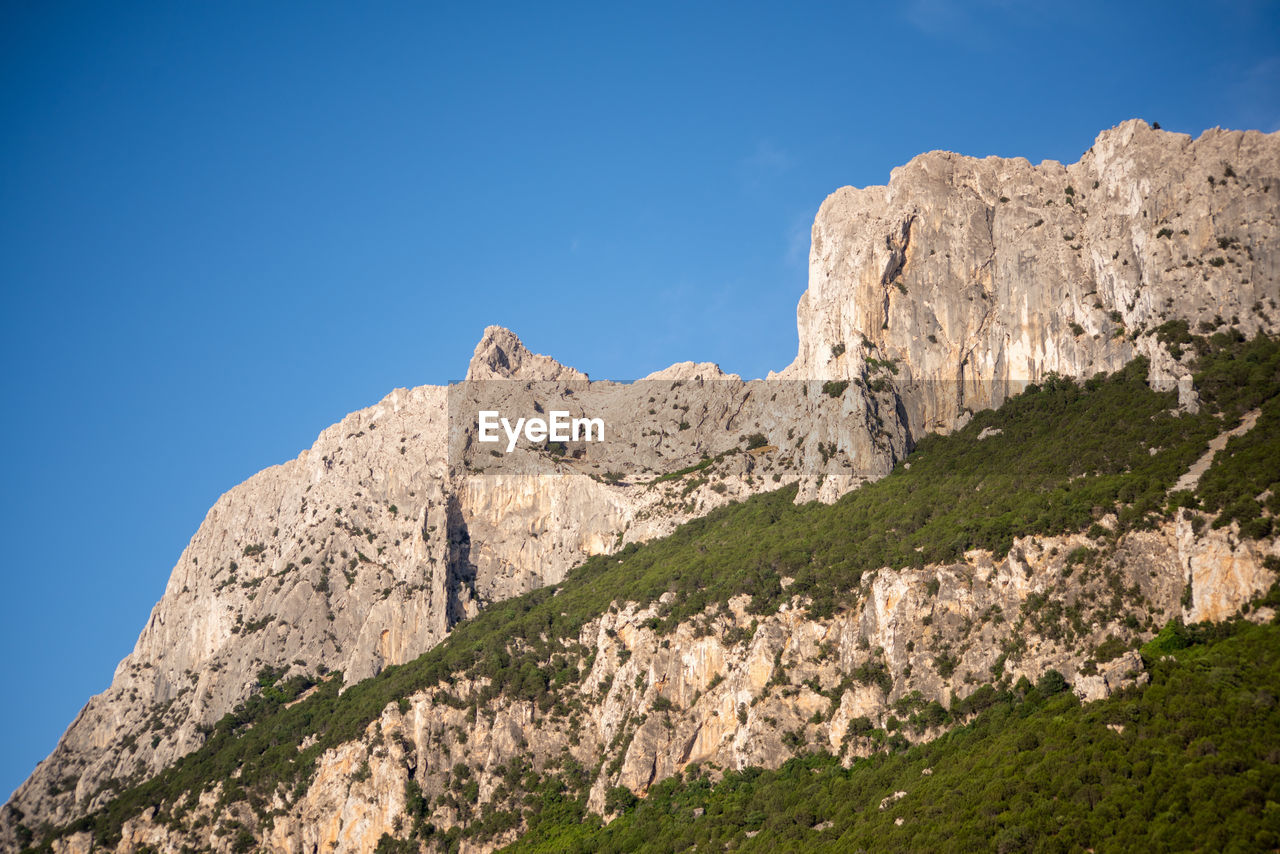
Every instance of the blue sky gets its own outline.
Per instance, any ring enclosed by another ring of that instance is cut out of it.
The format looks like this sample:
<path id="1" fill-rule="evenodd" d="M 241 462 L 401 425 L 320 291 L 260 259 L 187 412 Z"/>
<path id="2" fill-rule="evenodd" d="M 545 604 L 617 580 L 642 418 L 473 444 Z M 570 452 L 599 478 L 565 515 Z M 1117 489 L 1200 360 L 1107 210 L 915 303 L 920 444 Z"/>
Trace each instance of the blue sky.
<path id="1" fill-rule="evenodd" d="M 805 286 L 809 226 L 822 199 L 839 186 L 885 183 L 891 168 L 930 148 L 1075 161 L 1101 129 L 1138 116 L 1193 135 L 1210 126 L 1280 128 L 1280 3 L 916 2 L 859 11 L 851 3 L 439 4 L 411 3 L 3 4 L 0 8 L 0 267 L 6 473 L 0 521 L 8 545 L 0 607 L 6 701 L 0 707 L 0 788 L 5 795 L 24 778 L 132 646 L 178 555 L 216 497 L 259 469 L 295 456 L 327 425 L 399 387 L 459 379 L 484 325 L 508 325 L 532 347 L 600 377 L 632 379 L 680 359 L 711 360 L 748 377 L 786 366 L 795 353 L 794 307 Z"/>

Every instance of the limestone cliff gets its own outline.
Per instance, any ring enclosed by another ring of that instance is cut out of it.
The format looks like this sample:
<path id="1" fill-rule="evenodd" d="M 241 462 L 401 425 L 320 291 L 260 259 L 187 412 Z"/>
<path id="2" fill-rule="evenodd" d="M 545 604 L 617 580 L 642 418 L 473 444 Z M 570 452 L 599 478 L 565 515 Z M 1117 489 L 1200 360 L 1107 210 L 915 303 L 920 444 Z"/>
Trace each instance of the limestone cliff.
<path id="1" fill-rule="evenodd" d="M 895 361 L 897 381 L 913 434 L 949 429 L 971 412 L 997 404 L 1027 381 L 1037 381 L 1048 372 L 1079 377 L 1116 369 L 1136 354 L 1154 352 L 1153 329 L 1176 317 L 1213 328 L 1229 322 L 1247 333 L 1277 327 L 1277 275 L 1280 271 L 1280 139 L 1274 134 L 1209 130 L 1198 138 L 1156 130 L 1134 119 L 1103 133 L 1077 163 L 1067 166 L 1048 160 L 1035 167 L 1023 158 L 970 158 L 947 152 L 924 153 L 893 172 L 888 186 L 838 189 L 822 205 L 812 231 L 809 286 L 798 307 L 799 353 L 782 376 L 860 378 L 870 358 Z M 1186 371 L 1161 360 L 1173 381 Z"/>
<path id="2" fill-rule="evenodd" d="M 297 459 L 263 471 L 220 498 L 184 550 L 132 653 L 119 666 L 109 689 L 89 701 L 50 756 L 16 792 L 9 805 L 31 821 L 66 822 L 104 803 L 114 792 L 145 779 L 202 744 L 208 729 L 249 695 L 266 667 L 286 675 L 338 670 L 348 684 L 419 655 L 440 641 L 452 625 L 490 603 L 557 581 L 584 558 L 671 531 L 676 525 L 731 500 L 793 481 L 825 464 L 848 482 L 881 475 L 905 450 L 905 440 L 872 442 L 864 424 L 875 406 L 852 394 L 844 401 L 792 382 L 745 382 L 710 365 L 680 364 L 633 384 L 588 383 L 586 375 L 526 349 L 511 331 L 491 326 L 477 346 L 465 381 L 449 389 L 429 386 L 395 391 L 375 406 L 352 414 L 323 432 Z M 568 399 L 604 417 L 615 440 L 608 458 L 562 456 L 522 448 L 501 466 L 467 438 L 453 448 L 465 402 L 479 394 L 510 411 L 531 413 Z M 652 483 L 662 475 L 728 453 L 718 484 Z M 766 446 L 741 454 L 744 433 L 767 433 L 790 447 Z M 851 451 L 830 461 L 817 448 L 826 440 Z M 792 436 L 814 440 L 801 448 Z"/>
<path id="3" fill-rule="evenodd" d="M 324 431 L 297 459 L 263 471 L 219 499 L 176 563 L 165 593 L 107 691 L 89 701 L 52 754 L 11 798 L 0 827 L 8 835 L 18 810 L 32 823 L 67 821 L 103 803 L 114 789 L 149 776 L 200 745 L 208 728 L 248 695 L 263 667 L 300 673 L 340 669 L 349 683 L 415 657 L 487 603 L 557 581 L 582 558 L 654 536 L 732 499 L 800 479 L 800 498 L 834 499 L 858 483 L 884 475 L 927 432 L 948 430 L 1051 371 L 1080 377 L 1117 368 L 1140 353 L 1152 359 L 1155 381 L 1195 404 L 1185 360 L 1158 343 L 1156 327 L 1179 317 L 1203 332 L 1228 322 L 1247 332 L 1280 329 L 1280 135 L 1212 130 L 1195 140 L 1132 121 L 1103 133 L 1075 165 L 930 152 L 893 171 L 888 186 L 838 190 L 823 203 L 814 226 L 808 288 L 798 307 L 799 351 L 793 364 L 766 381 L 745 382 L 712 366 L 681 363 L 629 387 L 589 382 L 585 374 L 528 351 L 507 329 L 488 328 L 470 363 L 468 383 L 509 383 L 512 395 L 552 393 L 562 398 L 588 394 L 629 431 L 621 459 L 526 454 L 535 473 L 487 472 L 484 453 L 450 446 L 451 388 L 400 389 Z M 670 731 L 727 767 L 778 756 L 760 723 L 724 722 L 734 703 L 759 697 L 754 652 L 681 643 L 678 647 L 702 665 L 701 687 L 679 694 L 675 728 L 637 739 L 653 748 L 617 777 L 638 784 L 688 759 L 664 741 Z M 885 612 L 864 611 L 847 624 L 792 626 L 784 614 L 754 642 L 770 658 L 792 633 L 835 638 L 862 636 L 899 668 L 913 660 L 889 635 L 916 618 L 916 594 L 883 574 L 868 601 L 884 600 Z M 957 609 L 987 608 L 1020 591 L 1017 572 L 973 566 L 937 570 Z M 733 457 L 720 485 L 641 484 L 710 457 L 738 451 L 754 432 L 767 443 Z M 280 824 L 289 840 L 328 834 L 316 811 L 347 809 L 321 784 L 314 803 Z M 1230 565 L 1242 588 L 1255 586 L 1256 572 L 1227 545 L 1190 559 L 1194 577 L 1212 577 Z M 801 727 L 804 739 L 831 739 L 838 720 L 871 710 L 855 690 L 825 726 Z M 646 647 L 640 634 L 633 658 L 680 685 L 675 660 Z M 446 714 L 415 697 L 411 720 L 416 733 L 443 726 Z M 619 725 L 606 700 L 586 746 L 608 744 Z M 1240 594 L 1197 593 L 1194 607 L 1209 615 L 1239 603 Z M 995 634 L 963 653 L 971 671 L 989 666 Z M 693 701 L 724 660 L 725 683 Z M 514 710 L 493 710 L 509 729 L 528 723 Z M 1175 582 L 1161 575 L 1159 598 L 1167 611 Z M 394 811 L 397 788 L 368 789 Z M 929 681 L 915 687 L 938 697 L 950 684 Z M 1027 669 L 1061 663 L 1050 648 Z M 357 809 L 370 829 L 378 823 L 363 805 Z"/>

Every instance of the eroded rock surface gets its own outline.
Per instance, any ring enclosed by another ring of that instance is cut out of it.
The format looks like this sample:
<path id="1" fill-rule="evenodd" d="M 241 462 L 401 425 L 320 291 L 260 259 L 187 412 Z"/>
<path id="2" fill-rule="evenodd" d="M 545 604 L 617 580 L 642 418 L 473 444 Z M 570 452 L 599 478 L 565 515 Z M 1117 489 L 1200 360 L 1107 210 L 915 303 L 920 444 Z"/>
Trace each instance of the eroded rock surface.
<path id="1" fill-rule="evenodd" d="M 455 458 L 449 447 L 449 389 L 428 386 L 396 392 L 325 430 L 298 458 L 257 474 L 219 499 L 177 562 L 163 597 L 106 692 L 91 699 L 52 753 L 14 795 L 0 822 L 0 844 L 11 843 L 14 819 L 61 824 L 105 802 L 113 788 L 151 775 L 201 744 L 204 730 L 249 695 L 261 670 L 341 670 L 350 681 L 419 655 L 485 603 L 557 581 L 582 558 L 659 534 L 726 501 L 800 479 L 800 499 L 832 500 L 860 483 L 883 475 L 928 431 L 947 431 L 1051 372 L 1084 378 L 1147 355 L 1157 387 L 1178 390 L 1184 407 L 1196 406 L 1185 355 L 1160 345 L 1153 330 L 1170 319 L 1184 319 L 1198 332 L 1229 322 L 1248 334 L 1280 323 L 1280 135 L 1212 130 L 1195 140 L 1132 121 L 1104 133 L 1073 165 L 931 152 L 894 171 L 888 186 L 838 190 L 823 204 L 814 225 L 808 288 L 798 307 L 799 351 L 792 365 L 765 381 L 744 382 L 708 364 L 679 363 L 646 379 L 644 397 L 619 389 L 611 412 L 637 432 L 630 465 L 655 477 L 742 446 L 742 436 L 760 432 L 768 445 L 724 458 L 716 482 L 646 486 L 591 469 L 589 460 L 538 459 L 542 475 L 484 473 L 479 456 Z M 918 635 L 915 587 L 882 574 L 857 625 L 770 623 L 753 649 L 722 649 L 707 641 L 678 647 L 695 662 L 677 667 L 652 650 L 634 657 L 665 673 L 682 711 L 674 730 L 646 728 L 619 779 L 640 785 L 697 754 L 732 768 L 743 762 L 773 763 L 782 754 L 758 722 L 737 723 L 735 703 L 757 697 L 776 643 L 804 646 L 817 637 L 864 638 L 897 669 L 912 658 L 898 638 Z M 1190 619 L 1221 617 L 1257 586 L 1256 556 L 1181 529 L 1159 535 L 1192 585 Z M 529 351 L 507 330 L 491 327 L 471 358 L 468 381 L 584 386 L 586 375 Z M 360 822 L 298 810 L 284 839 L 332 842 L 354 851 L 396 807 L 397 787 L 373 782 L 352 788 L 384 799 L 376 810 L 359 807 Z M 933 608 L 967 609 L 1025 592 L 1033 577 L 977 564 L 955 568 Z M 825 725 L 803 730 L 805 740 L 841 740 L 839 721 L 870 715 L 886 702 L 864 686 L 848 690 Z M 998 655 L 994 635 L 964 652 L 967 670 L 982 671 Z M 449 718 L 417 697 L 411 718 L 419 732 Z M 606 699 L 594 735 L 607 744 L 619 722 Z M 951 684 L 921 675 L 902 682 L 937 696 Z M 823 704 L 800 691 L 782 721 Z M 725 683 L 694 701 L 704 674 L 724 671 Z M 313 809 L 337 808 L 336 794 L 319 784 Z M 1186 584 L 1161 571 L 1161 601 Z M 509 729 L 529 724 L 513 709 L 499 712 Z M 846 664 L 827 664 L 813 673 L 826 680 Z M 827 477 L 814 475 L 832 460 L 840 467 Z M 805 420 L 821 406 L 838 416 Z M 1051 648 L 1031 661 L 1058 662 Z"/>
<path id="2" fill-rule="evenodd" d="M 664 602 L 644 607 L 621 603 L 562 644 L 564 657 L 585 675 L 558 692 L 552 705 L 500 697 L 471 708 L 484 682 L 459 674 L 447 683 L 388 705 L 360 738 L 325 752 L 307 793 L 294 803 L 277 796 L 271 826 L 261 825 L 246 806 L 216 809 L 211 794 L 177 823 L 159 824 L 148 814 L 127 822 L 119 852 L 132 852 L 147 844 L 166 851 L 205 840 L 208 827 L 231 816 L 253 828 L 265 851 L 372 851 L 382 836 L 407 837 L 406 782 L 420 787 L 438 832 L 469 823 L 486 808 L 519 809 L 510 774 L 546 773 L 569 757 L 596 773 L 589 785 L 589 807 L 603 814 L 607 790 L 622 785 L 639 794 L 695 763 L 714 774 L 754 766 L 775 768 L 800 751 L 824 749 L 848 761 L 880 749 L 887 734 L 921 742 L 942 732 L 942 709 L 956 710 L 982 685 L 998 680 L 1038 682 L 1050 669 L 1060 672 L 1083 700 L 1096 700 L 1148 679 L 1141 657 L 1131 647 L 1172 617 L 1207 616 L 1201 604 L 1182 605 L 1189 561 L 1229 554 L 1234 566 L 1229 583 L 1192 574 L 1190 584 L 1196 603 L 1208 598 L 1233 612 L 1276 580 L 1262 561 L 1279 550 L 1275 543 L 1239 542 L 1228 528 L 1189 537 L 1183 520 L 1124 536 L 1081 566 L 1067 558 L 1075 549 L 1100 545 L 1082 536 L 1019 539 L 1004 559 L 976 550 L 959 563 L 869 574 L 850 598 L 856 605 L 832 618 L 814 619 L 799 598 L 773 616 L 752 616 L 745 596 L 706 611 L 660 636 L 651 626 Z M 517 835 L 517 829 L 467 842 L 469 851 L 490 851 Z M 60 843 L 60 851 L 76 851 L 84 837 Z M 228 840 L 212 840 L 214 850 L 227 850 Z"/>

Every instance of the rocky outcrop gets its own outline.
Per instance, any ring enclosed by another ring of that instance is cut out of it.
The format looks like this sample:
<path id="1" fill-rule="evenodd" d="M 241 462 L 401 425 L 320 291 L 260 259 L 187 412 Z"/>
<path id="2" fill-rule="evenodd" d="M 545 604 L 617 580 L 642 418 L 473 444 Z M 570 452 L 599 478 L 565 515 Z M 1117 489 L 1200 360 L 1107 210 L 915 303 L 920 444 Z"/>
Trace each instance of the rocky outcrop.
<path id="1" fill-rule="evenodd" d="M 1276 330 L 1280 317 L 1280 135 L 1214 129 L 1194 140 L 1133 120 L 1102 133 L 1077 163 L 1066 166 L 1051 160 L 1034 166 L 1023 158 L 970 158 L 948 152 L 924 153 L 892 172 L 888 186 L 839 189 L 824 201 L 813 228 L 808 289 L 798 305 L 799 349 L 796 360 L 780 376 L 862 379 L 871 360 L 891 361 L 899 368 L 896 380 L 911 435 L 948 430 L 1051 372 L 1078 378 L 1116 369 L 1135 356 L 1160 350 L 1152 331 L 1170 319 L 1186 319 L 1194 329 L 1231 323 L 1249 335 L 1259 329 Z M 1188 373 L 1186 367 L 1162 353 L 1156 361 L 1171 389 Z"/>
<path id="2" fill-rule="evenodd" d="M 588 383 L 586 375 L 528 351 L 510 331 L 491 326 L 476 348 L 464 383 L 399 391 L 329 428 L 295 460 L 263 471 L 220 498 L 184 551 L 134 650 L 119 666 L 109 690 L 91 699 L 57 746 L 10 802 L 22 815 L 59 825 L 102 804 L 121 788 L 141 781 L 200 745 L 209 728 L 249 695 L 265 668 L 288 675 L 338 670 L 350 683 L 414 658 L 439 642 L 453 624 L 491 603 L 559 580 L 584 558 L 669 532 L 680 523 L 730 501 L 830 469 L 851 482 L 882 475 L 905 450 L 904 436 L 871 438 L 864 426 L 869 410 L 863 398 L 822 395 L 816 384 L 745 382 L 710 365 L 679 364 L 632 384 Z M 476 400 L 526 415 L 561 405 L 601 416 L 609 426 L 609 450 L 586 449 L 582 457 L 523 446 L 499 460 L 475 442 L 473 412 Z M 661 475 L 696 465 L 706 466 L 700 479 L 661 481 Z M 775 443 L 744 451 L 743 436 L 767 433 Z M 824 443 L 849 451 L 832 458 Z"/>
<path id="3" fill-rule="evenodd" d="M 1278 546 L 1238 541 L 1227 528 L 1188 537 L 1182 519 L 1152 531 L 1129 533 L 1080 566 L 1067 557 L 1076 549 L 1101 545 L 1081 536 L 1021 539 L 1004 559 L 973 551 L 960 563 L 903 571 L 881 570 L 864 577 L 853 608 L 832 618 L 814 619 L 798 597 L 774 616 L 749 615 L 746 596 L 710 609 L 661 636 L 651 627 L 663 603 L 642 607 L 620 602 L 562 646 L 569 665 L 582 668 L 583 678 L 559 691 L 553 705 L 499 698 L 471 708 L 482 683 L 460 673 L 446 684 L 389 704 L 359 739 L 325 752 L 306 794 L 294 802 L 278 795 L 270 824 L 260 824 L 246 804 L 216 809 L 212 792 L 176 822 L 158 823 L 150 813 L 128 822 L 118 852 L 138 851 L 144 844 L 171 851 L 191 842 L 229 851 L 230 833 L 208 840 L 208 828 L 239 820 L 271 852 L 371 851 L 384 834 L 405 838 L 411 826 L 406 783 L 419 786 L 437 831 L 467 824 L 487 810 L 519 810 L 511 775 L 546 774 L 570 758 L 595 775 L 587 783 L 589 807 L 604 814 L 606 792 L 618 785 L 639 793 L 695 764 L 714 773 L 754 766 L 774 768 L 800 751 L 822 749 L 851 761 L 881 748 L 886 739 L 927 740 L 943 730 L 946 709 L 963 716 L 964 703 L 984 683 L 1036 682 L 1050 670 L 1058 670 L 1082 699 L 1095 700 L 1148 679 L 1135 646 L 1171 617 L 1204 617 L 1200 604 L 1183 605 L 1187 562 L 1229 553 L 1238 584 L 1221 585 L 1193 574 L 1190 583 L 1195 602 L 1209 596 L 1233 612 L 1276 580 L 1263 562 Z M 515 836 L 519 822 L 506 832 L 467 840 L 469 851 L 488 851 Z M 77 850 L 72 838 L 60 850 Z"/>
<path id="4" fill-rule="evenodd" d="M 1185 355 L 1161 344 L 1154 331 L 1171 318 L 1204 332 L 1225 321 L 1249 332 L 1280 324 L 1279 135 L 1213 130 L 1194 140 L 1133 121 L 1103 133 L 1076 165 L 928 153 L 893 172 L 888 186 L 839 190 L 824 202 L 813 228 L 809 286 L 798 308 L 799 348 L 795 363 L 766 381 L 745 382 L 709 364 L 680 363 L 629 386 L 595 382 L 546 356 L 531 354 L 509 330 L 486 329 L 462 385 L 401 390 L 329 428 L 296 459 L 258 474 L 219 499 L 177 562 L 164 595 L 106 692 L 91 699 L 50 756 L 14 795 L 0 822 L 0 844 L 8 843 L 18 810 L 32 823 L 63 823 L 101 804 L 115 788 L 147 777 L 201 744 L 206 729 L 248 695 L 264 667 L 288 673 L 341 670 L 350 682 L 421 654 L 486 603 L 556 581 L 583 558 L 657 535 L 732 499 L 800 480 L 799 500 L 833 500 L 856 485 L 886 474 L 924 432 L 949 430 L 1051 371 L 1078 377 L 1115 369 L 1139 354 L 1152 360 L 1154 381 L 1195 406 Z M 593 448 L 530 448 L 500 462 L 455 427 L 461 401 L 475 402 L 480 392 L 522 405 L 588 400 L 618 431 L 606 455 Z M 1229 612 L 1254 577 L 1234 546 L 1191 546 L 1180 559 L 1195 592 L 1189 617 Z M 723 753 L 722 734 L 739 728 L 725 722 L 694 738 L 728 763 L 746 754 Z M 662 475 L 707 463 L 697 478 L 662 481 Z M 875 700 L 858 689 L 849 695 L 847 715 Z"/>

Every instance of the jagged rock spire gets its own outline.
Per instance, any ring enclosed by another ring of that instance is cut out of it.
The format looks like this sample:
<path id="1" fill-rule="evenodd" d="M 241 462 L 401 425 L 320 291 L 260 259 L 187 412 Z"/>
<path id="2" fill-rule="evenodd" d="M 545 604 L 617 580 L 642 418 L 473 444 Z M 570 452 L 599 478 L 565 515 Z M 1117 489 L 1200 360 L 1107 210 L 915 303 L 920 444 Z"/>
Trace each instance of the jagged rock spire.
<path id="1" fill-rule="evenodd" d="M 585 381 L 589 378 L 585 373 L 563 365 L 551 357 L 532 353 L 513 332 L 501 326 L 491 325 L 486 328 L 476 347 L 468 368 L 466 380 L 519 379 L 533 381 Z"/>

